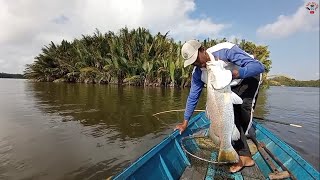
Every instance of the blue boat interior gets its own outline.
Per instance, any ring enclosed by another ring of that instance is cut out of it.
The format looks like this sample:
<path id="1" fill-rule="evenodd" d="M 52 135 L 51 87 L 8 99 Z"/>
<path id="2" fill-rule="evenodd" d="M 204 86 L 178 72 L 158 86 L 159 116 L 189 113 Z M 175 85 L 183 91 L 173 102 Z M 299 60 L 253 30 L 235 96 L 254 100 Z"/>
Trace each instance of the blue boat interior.
<path id="1" fill-rule="evenodd" d="M 187 129 L 180 135 L 178 130 L 174 131 L 160 143 L 155 146 L 131 164 L 131 165 L 115 176 L 111 179 L 129 179 L 133 180 L 146 179 L 181 179 L 187 169 L 192 165 L 189 158 L 182 148 L 181 143 L 181 139 L 185 137 L 190 136 L 202 130 L 208 130 L 210 123 L 206 117 L 204 111 L 194 116 L 190 121 Z M 291 177 L 285 179 L 319 179 L 319 172 L 316 170 L 307 162 L 293 149 L 260 124 L 254 121 L 253 126 L 255 130 L 256 138 L 259 143 L 263 143 L 268 150 L 280 161 L 291 174 Z M 252 156 L 261 175 L 262 179 L 270 179 L 269 174 L 275 172 L 258 150 L 253 156 Z M 215 178 L 215 174 L 218 173 L 214 166 L 209 164 L 206 173 L 202 176 L 207 180 Z M 241 172 L 230 174 L 228 178 L 237 180 L 244 179 L 248 179 L 244 174 L 244 172 L 240 171 Z M 276 167 L 279 172 L 285 171 L 276 161 L 269 157 Z M 212 153 L 212 159 L 214 161 L 218 154 Z M 188 146 L 197 148 L 197 146 Z"/>

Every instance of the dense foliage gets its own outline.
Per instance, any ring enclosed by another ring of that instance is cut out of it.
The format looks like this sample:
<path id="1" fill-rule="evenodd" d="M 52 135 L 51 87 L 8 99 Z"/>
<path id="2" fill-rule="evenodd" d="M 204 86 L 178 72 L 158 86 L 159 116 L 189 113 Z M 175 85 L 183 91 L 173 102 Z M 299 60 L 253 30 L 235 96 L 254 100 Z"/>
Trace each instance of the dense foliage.
<path id="1" fill-rule="evenodd" d="M 0 73 L 0 78 L 8 78 L 23 79 L 24 78 L 22 74 L 14 74 L 4 73 Z"/>
<path id="2" fill-rule="evenodd" d="M 156 86 L 176 86 L 185 87 L 190 85 L 191 78 L 192 67 L 183 68 L 183 61 L 180 52 L 183 42 L 176 42 L 172 39 L 168 38 L 168 33 L 152 35 L 147 29 L 141 28 L 133 29 L 123 28 L 116 34 L 110 31 L 104 34 L 97 30 L 92 36 L 87 35 L 83 35 L 81 39 L 74 39 L 71 43 L 64 40 L 58 45 L 52 43 L 42 49 L 42 53 L 37 56 L 32 64 L 28 64 L 24 73 L 27 78 L 34 79 L 38 81 L 58 81 L 73 82 L 96 83 L 108 83 L 138 85 L 147 86 L 151 85 Z M 266 71 L 264 78 L 271 67 L 271 63 L 267 46 L 256 45 L 251 42 L 235 40 L 235 43 L 249 53 L 252 54 L 266 66 Z M 217 40 L 205 39 L 202 43 L 205 47 L 209 47 L 221 42 L 225 42 L 226 39 Z"/>
<path id="3" fill-rule="evenodd" d="M 268 80 L 270 86 L 287 86 L 304 87 L 320 87 L 320 80 L 314 80 L 304 81 L 296 80 L 292 78 L 284 76 L 279 76 L 269 79 Z"/>

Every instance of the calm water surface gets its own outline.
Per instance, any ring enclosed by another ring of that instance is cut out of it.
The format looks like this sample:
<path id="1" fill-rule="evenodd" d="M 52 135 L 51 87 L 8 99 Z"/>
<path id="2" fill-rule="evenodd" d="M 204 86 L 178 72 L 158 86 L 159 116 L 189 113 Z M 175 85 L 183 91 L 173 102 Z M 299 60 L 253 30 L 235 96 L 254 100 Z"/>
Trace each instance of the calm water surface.
<path id="1" fill-rule="evenodd" d="M 169 134 L 177 123 L 182 121 L 183 112 L 178 112 L 159 115 L 159 120 L 151 115 L 161 111 L 184 108 L 189 90 L 130 87 L 125 87 L 98 85 L 51 83 L 35 83 L 24 80 L 6 79 L 0 79 L 0 179 L 101 179 L 112 176 L 128 165 L 138 157 L 158 143 Z M 268 122 L 263 122 L 269 129 L 288 143 L 319 170 L 319 88 L 306 88 L 273 87 L 260 93 L 255 114 L 257 116 L 280 121 L 300 124 L 304 128 L 299 128 Z M 205 103 L 205 94 L 204 92 L 196 109 L 204 109 Z"/>

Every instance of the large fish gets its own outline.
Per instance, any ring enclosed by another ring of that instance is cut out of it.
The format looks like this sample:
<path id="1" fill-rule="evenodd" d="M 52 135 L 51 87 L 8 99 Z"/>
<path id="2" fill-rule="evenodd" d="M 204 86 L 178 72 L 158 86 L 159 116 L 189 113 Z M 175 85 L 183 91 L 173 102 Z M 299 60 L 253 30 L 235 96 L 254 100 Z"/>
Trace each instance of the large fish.
<path id="1" fill-rule="evenodd" d="M 234 117 L 233 104 L 242 104 L 242 99 L 231 91 L 231 87 L 230 84 L 232 80 L 232 75 L 230 70 L 226 70 L 223 65 L 223 61 L 219 60 L 217 61 L 213 61 L 207 62 L 207 70 L 208 74 L 207 85 L 207 96 L 206 115 L 210 121 L 209 136 L 215 144 L 219 145 L 219 149 L 218 162 L 223 162 L 234 163 L 239 161 L 239 157 L 237 153 L 232 146 L 231 142 L 240 138 L 240 134 L 234 123 Z"/>

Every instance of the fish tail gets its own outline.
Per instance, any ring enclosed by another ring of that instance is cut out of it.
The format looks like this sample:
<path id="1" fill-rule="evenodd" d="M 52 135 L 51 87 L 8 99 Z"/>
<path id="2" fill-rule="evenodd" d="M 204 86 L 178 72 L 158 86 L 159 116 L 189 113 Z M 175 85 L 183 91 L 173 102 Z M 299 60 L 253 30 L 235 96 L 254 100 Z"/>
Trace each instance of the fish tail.
<path id="1" fill-rule="evenodd" d="M 228 149 L 223 149 L 219 151 L 218 160 L 220 162 L 236 163 L 239 161 L 239 157 L 236 151 L 232 148 Z"/>

